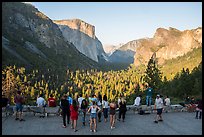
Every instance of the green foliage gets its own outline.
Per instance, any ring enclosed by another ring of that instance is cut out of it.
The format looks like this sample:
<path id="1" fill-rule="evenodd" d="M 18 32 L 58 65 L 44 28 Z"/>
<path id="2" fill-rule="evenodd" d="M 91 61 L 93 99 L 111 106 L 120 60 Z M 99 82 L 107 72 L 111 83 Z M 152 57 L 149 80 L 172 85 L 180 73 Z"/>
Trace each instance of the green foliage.
<path id="1" fill-rule="evenodd" d="M 162 82 L 162 73 L 160 71 L 156 62 L 156 58 L 155 58 L 152 56 L 148 63 L 145 73 L 144 77 L 144 81 L 151 87 L 155 90 L 157 90 L 155 91 L 159 90 Z"/>

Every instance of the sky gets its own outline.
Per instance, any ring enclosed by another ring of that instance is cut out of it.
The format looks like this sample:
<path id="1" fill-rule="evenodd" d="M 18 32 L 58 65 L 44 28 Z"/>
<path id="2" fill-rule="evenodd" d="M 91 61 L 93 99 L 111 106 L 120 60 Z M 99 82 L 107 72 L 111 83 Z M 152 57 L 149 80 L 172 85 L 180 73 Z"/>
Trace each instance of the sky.
<path id="1" fill-rule="evenodd" d="M 157 28 L 167 28 L 172 27 L 182 31 L 187 30 L 194 29 L 198 27 L 202 27 L 202 2 L 31 2 L 38 10 L 42 12 L 52 20 L 71 19 L 80 19 L 90 24 L 95 26 L 95 33 L 97 38 L 101 41 L 103 45 L 118 45 L 122 43 L 124 44 L 130 41 L 138 39 L 147 37 L 152 38 Z"/>

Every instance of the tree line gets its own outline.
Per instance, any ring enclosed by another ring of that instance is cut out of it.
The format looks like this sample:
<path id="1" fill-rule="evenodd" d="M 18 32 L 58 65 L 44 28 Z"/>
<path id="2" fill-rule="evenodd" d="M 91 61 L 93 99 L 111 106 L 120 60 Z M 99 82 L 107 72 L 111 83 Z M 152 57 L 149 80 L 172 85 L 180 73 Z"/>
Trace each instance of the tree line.
<path id="1" fill-rule="evenodd" d="M 142 99 L 145 100 L 145 89 L 147 85 L 153 87 L 154 91 L 153 97 L 158 93 L 163 95 L 167 95 L 173 98 L 177 98 L 181 100 L 186 96 L 190 96 L 201 97 L 202 93 L 202 61 L 197 68 L 196 66 L 191 73 L 188 68 L 184 69 L 177 73 L 173 79 L 168 81 L 158 67 L 156 59 L 155 60 L 154 55 L 149 61 L 144 74 L 141 73 L 137 68 L 131 67 L 127 69 L 123 70 L 102 72 L 95 69 L 87 70 L 79 70 L 73 71 L 68 69 L 65 71 L 60 73 L 55 70 L 50 69 L 38 70 L 39 69 L 27 71 L 24 67 L 8 66 L 2 68 L 2 94 L 9 98 L 13 105 L 13 100 L 17 90 L 21 90 L 26 98 L 26 104 L 33 105 L 35 104 L 37 96 L 43 93 L 46 100 L 49 98 L 50 94 L 53 94 L 55 98 L 59 100 L 62 95 L 66 93 L 70 93 L 74 99 L 81 93 L 83 97 L 91 96 L 93 94 L 99 95 L 100 94 L 103 96 L 105 93 L 107 96 L 109 101 L 116 101 L 120 95 L 125 96 L 128 104 L 133 104 L 135 97 L 142 94 Z"/>

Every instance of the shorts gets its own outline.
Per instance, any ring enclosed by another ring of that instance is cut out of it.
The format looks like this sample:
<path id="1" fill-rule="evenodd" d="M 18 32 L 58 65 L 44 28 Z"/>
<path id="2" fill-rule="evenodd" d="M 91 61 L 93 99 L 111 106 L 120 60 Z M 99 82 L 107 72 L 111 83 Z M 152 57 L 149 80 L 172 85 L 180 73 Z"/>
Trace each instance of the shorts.
<path id="1" fill-rule="evenodd" d="M 111 115 L 115 115 L 116 111 L 112 109 L 110 109 L 109 114 Z"/>
<path id="2" fill-rule="evenodd" d="M 23 108 L 22 104 L 16 104 L 16 109 L 17 113 L 18 111 L 22 112 Z"/>
<path id="3" fill-rule="evenodd" d="M 96 118 L 97 118 L 97 114 L 95 113 L 91 113 L 90 116 L 91 119 Z"/>
<path id="4" fill-rule="evenodd" d="M 162 114 L 162 109 L 164 108 L 159 108 L 161 109 L 157 109 L 157 114 L 160 115 Z"/>

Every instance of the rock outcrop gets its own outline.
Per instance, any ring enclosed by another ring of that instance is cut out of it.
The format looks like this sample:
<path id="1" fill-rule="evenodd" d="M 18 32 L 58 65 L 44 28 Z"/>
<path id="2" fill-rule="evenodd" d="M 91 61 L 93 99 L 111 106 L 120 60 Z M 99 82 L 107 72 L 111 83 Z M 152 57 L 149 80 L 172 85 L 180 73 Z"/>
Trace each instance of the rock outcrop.
<path id="1" fill-rule="evenodd" d="M 180 31 L 180 30 L 171 27 L 168 29 L 162 28 L 158 28 L 155 33 L 153 37 L 154 38 L 145 38 L 131 41 L 126 44 L 122 46 L 111 55 L 110 58 L 111 61 L 115 62 L 118 57 L 121 61 L 125 61 L 129 63 L 130 64 L 134 62 L 134 66 L 138 66 L 142 64 L 146 65 L 153 54 L 154 53 L 156 53 L 159 65 L 160 64 L 162 64 L 167 60 L 179 57 L 191 51 L 196 48 L 198 48 L 202 46 L 202 28 L 200 27 L 196 29 Z"/>
<path id="2" fill-rule="evenodd" d="M 103 47 L 101 43 L 97 38 L 95 35 L 95 27 L 79 19 L 75 19 L 71 20 L 55 20 L 54 23 L 56 23 L 59 27 L 63 35 L 65 40 L 72 43 L 79 51 L 88 57 L 97 62 L 98 62 L 101 60 L 107 60 L 106 54 L 103 49 Z"/>
<path id="3" fill-rule="evenodd" d="M 67 67 L 71 69 L 78 69 L 95 68 L 99 67 L 97 63 L 82 54 L 69 42 L 65 41 L 61 31 L 59 27 L 50 19 L 31 4 L 27 4 L 19 2 L 6 2 L 2 4 L 2 40 L 4 40 L 3 50 L 9 53 L 9 55 L 5 54 L 3 56 L 4 60 L 3 61 L 4 66 L 9 63 L 9 61 L 13 62 L 17 62 L 18 59 L 24 60 L 24 62 L 29 62 L 33 67 L 37 66 L 42 67 L 47 65 L 52 66 L 59 67 Z M 12 56 L 14 55 L 18 58 L 8 58 L 8 56 Z M 6 41 L 10 41 L 8 46 L 5 45 Z"/>
<path id="4" fill-rule="evenodd" d="M 169 27 L 169 30 L 162 28 L 158 28 L 155 33 L 153 38 L 145 41 L 136 49 L 135 59 L 134 60 L 134 64 L 137 66 L 141 64 L 145 64 L 146 65 L 153 53 L 156 52 L 159 64 L 163 64 L 166 60 L 175 58 L 183 55 L 191 51 L 195 48 L 201 47 L 202 45 L 202 28 L 199 28 L 191 30 L 180 31 L 174 28 Z"/>

